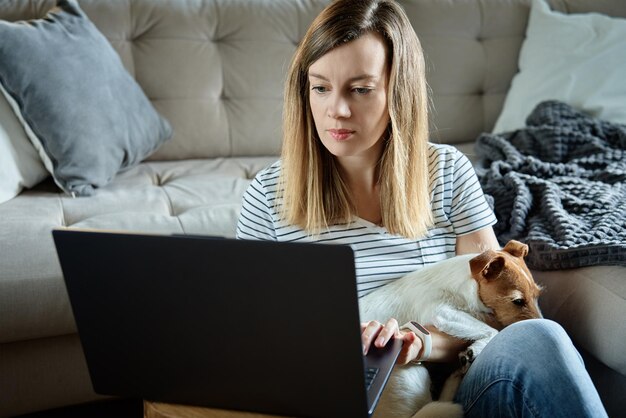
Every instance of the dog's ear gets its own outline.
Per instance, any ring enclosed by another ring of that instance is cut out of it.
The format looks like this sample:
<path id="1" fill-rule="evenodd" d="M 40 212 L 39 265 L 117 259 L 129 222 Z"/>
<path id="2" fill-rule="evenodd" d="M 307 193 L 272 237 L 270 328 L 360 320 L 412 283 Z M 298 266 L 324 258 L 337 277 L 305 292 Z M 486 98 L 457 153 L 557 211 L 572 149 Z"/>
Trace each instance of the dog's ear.
<path id="1" fill-rule="evenodd" d="M 477 280 L 483 278 L 487 280 L 492 280 L 498 277 L 504 266 L 505 261 L 503 257 L 493 250 L 488 250 L 469 260 L 472 276 Z"/>
<path id="2" fill-rule="evenodd" d="M 510 240 L 503 249 L 505 251 L 516 257 L 524 258 L 528 253 L 528 245 L 515 240 Z"/>

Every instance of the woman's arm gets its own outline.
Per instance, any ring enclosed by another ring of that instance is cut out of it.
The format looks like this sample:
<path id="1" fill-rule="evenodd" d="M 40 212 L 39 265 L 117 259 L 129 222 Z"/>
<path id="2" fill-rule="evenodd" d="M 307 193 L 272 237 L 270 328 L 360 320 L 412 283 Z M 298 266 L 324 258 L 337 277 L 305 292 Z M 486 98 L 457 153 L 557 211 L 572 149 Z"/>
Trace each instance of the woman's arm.
<path id="1" fill-rule="evenodd" d="M 419 357 L 422 349 L 422 340 L 412 332 L 401 332 L 396 320 L 392 318 L 384 324 L 374 321 L 362 325 L 362 338 L 365 354 L 372 343 L 377 347 L 383 347 L 393 336 L 404 339 L 403 349 L 398 359 L 398 364 L 405 364 Z M 427 327 L 432 337 L 432 351 L 428 361 L 439 362 L 451 362 L 456 360 L 459 352 L 466 348 L 470 342 L 447 335 L 431 325 Z M 488 249 L 501 249 L 492 227 L 487 227 L 465 235 L 457 236 L 456 243 L 456 255 L 482 252 Z"/>
<path id="2" fill-rule="evenodd" d="M 393 337 L 403 339 L 403 348 L 398 358 L 397 363 L 401 365 L 406 364 L 413 360 L 420 358 L 422 353 L 422 340 L 412 332 L 405 332 L 399 331 L 399 327 L 397 322 L 393 317 L 384 324 L 374 321 L 362 324 L 362 339 L 365 355 L 372 343 L 377 347 L 382 347 Z M 432 350 L 428 360 L 434 362 L 451 362 L 456 360 L 458 353 L 467 347 L 470 342 L 452 337 L 440 331 L 433 326 L 427 326 L 432 338 Z"/>
<path id="3" fill-rule="evenodd" d="M 457 236 L 456 241 L 456 254 L 459 255 L 473 253 L 480 253 L 489 249 L 498 250 L 501 248 L 498 242 L 492 227 L 490 226 L 465 235 Z"/>
<path id="4" fill-rule="evenodd" d="M 433 344 L 433 350 L 431 354 L 430 361 L 448 362 L 456 361 L 459 352 L 465 349 L 470 343 L 469 341 L 461 340 L 439 331 L 436 327 L 431 325 L 427 327 L 431 333 Z M 468 234 L 456 237 L 456 255 L 472 253 L 479 253 L 491 249 L 501 249 L 492 227 L 490 226 Z"/>

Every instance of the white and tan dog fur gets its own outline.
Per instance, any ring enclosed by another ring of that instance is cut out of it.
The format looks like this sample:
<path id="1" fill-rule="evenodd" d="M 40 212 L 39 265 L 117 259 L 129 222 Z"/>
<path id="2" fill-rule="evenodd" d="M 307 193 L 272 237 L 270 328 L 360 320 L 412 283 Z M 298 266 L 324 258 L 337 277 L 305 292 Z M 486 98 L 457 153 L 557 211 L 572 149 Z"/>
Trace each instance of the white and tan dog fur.
<path id="1" fill-rule="evenodd" d="M 500 251 L 489 250 L 482 253 L 457 256 L 409 274 L 363 297 L 360 302 L 361 321 L 396 319 L 400 325 L 412 320 L 425 324 L 431 324 L 447 334 L 472 342 L 462 354 L 464 358 L 474 359 L 498 331 L 486 323 L 496 324 L 501 328 L 523 319 L 540 318 L 541 314 L 537 302 L 541 289 L 534 281 L 523 259 L 528 254 L 528 246 L 516 241 L 511 241 Z M 381 418 L 410 417 L 463 416 L 461 406 L 448 402 L 432 402 L 430 377 L 426 368 L 418 364 L 411 363 L 405 366 L 396 366 L 374 415 Z M 452 400 L 464 370 L 447 380 L 440 400 Z"/>

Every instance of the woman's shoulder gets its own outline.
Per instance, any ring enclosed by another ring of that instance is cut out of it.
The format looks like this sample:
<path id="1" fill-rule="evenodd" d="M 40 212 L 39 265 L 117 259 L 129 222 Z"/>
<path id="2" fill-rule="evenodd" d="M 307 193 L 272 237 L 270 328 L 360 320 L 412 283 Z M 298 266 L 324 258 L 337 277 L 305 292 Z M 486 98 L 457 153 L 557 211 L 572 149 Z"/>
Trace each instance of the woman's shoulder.
<path id="1" fill-rule="evenodd" d="M 275 191 L 278 180 L 281 170 L 281 163 L 279 159 L 270 165 L 260 170 L 255 176 L 253 182 L 259 186 L 266 192 L 270 191 L 271 192 Z"/>
<path id="2" fill-rule="evenodd" d="M 464 155 L 454 146 L 447 144 L 443 144 L 429 143 L 428 152 L 429 165 L 432 167 L 437 166 L 442 169 L 446 167 L 454 167 L 457 161 L 464 158 Z"/>
<path id="3" fill-rule="evenodd" d="M 280 175 L 281 167 L 281 162 L 282 161 L 278 160 L 270 165 L 262 169 L 257 173 L 255 177 L 259 182 L 264 183 L 271 179 L 276 178 Z"/>
<path id="4" fill-rule="evenodd" d="M 456 155 L 461 153 L 457 148 L 452 145 L 448 144 L 436 143 L 428 142 L 428 148 L 430 155 Z"/>

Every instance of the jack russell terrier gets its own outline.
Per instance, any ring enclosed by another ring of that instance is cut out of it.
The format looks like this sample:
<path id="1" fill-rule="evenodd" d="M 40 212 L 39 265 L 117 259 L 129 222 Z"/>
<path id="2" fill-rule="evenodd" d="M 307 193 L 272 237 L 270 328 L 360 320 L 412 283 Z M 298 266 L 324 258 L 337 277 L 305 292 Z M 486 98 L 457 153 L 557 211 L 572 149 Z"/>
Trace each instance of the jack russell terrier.
<path id="1" fill-rule="evenodd" d="M 361 321 L 396 319 L 400 325 L 412 321 L 424 324 L 431 324 L 443 332 L 472 343 L 459 356 L 463 367 L 447 379 L 438 402 L 432 402 L 430 377 L 426 368 L 417 362 L 395 367 L 375 413 L 375 417 L 387 418 L 398 417 L 463 417 L 462 406 L 450 402 L 453 398 L 463 375 L 471 363 L 498 331 L 487 323 L 500 329 L 520 320 L 542 317 L 537 301 L 541 289 L 535 282 L 523 259 L 528 254 L 528 245 L 512 240 L 501 250 L 488 250 L 482 253 L 457 256 L 409 274 L 367 295 L 360 300 Z"/>

